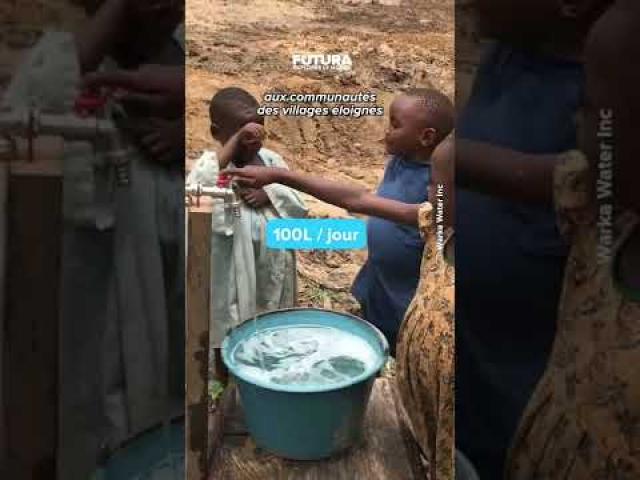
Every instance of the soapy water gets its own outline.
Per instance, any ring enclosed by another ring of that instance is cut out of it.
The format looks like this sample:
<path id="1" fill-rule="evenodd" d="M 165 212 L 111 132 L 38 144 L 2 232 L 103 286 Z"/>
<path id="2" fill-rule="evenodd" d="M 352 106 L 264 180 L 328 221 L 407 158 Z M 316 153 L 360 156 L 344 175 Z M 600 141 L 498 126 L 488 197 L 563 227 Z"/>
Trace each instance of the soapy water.
<path id="1" fill-rule="evenodd" d="M 232 359 L 239 374 L 245 378 L 278 385 L 303 386 L 329 386 L 349 381 L 367 372 L 371 372 L 375 366 L 378 356 L 373 348 L 363 339 L 348 332 L 329 327 L 303 325 L 292 327 L 280 327 L 259 331 L 237 344 L 232 354 Z"/>

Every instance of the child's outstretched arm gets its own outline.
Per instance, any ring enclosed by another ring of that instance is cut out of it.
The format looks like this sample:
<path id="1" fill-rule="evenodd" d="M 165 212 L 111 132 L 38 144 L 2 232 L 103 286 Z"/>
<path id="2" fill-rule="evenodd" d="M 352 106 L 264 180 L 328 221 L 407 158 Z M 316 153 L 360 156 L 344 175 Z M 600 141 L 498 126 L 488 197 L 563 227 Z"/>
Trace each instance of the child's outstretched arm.
<path id="1" fill-rule="evenodd" d="M 455 146 L 455 177 L 457 185 L 463 188 L 506 198 L 515 201 L 551 205 L 553 201 L 553 173 L 559 156 L 552 154 L 527 154 L 481 142 L 457 139 Z"/>
<path id="2" fill-rule="evenodd" d="M 145 64 L 133 69 L 124 69 L 92 72 L 85 76 L 83 85 L 92 90 L 105 87 L 124 91 L 118 96 L 121 103 L 143 107 L 152 114 L 161 117 L 173 118 L 177 115 L 182 116 L 184 110 L 185 98 L 184 67 L 155 64 Z"/>
<path id="3" fill-rule="evenodd" d="M 326 202 L 346 209 L 351 212 L 374 216 L 400 223 L 416 226 L 418 225 L 418 213 L 420 205 L 416 204 L 408 204 L 383 198 L 369 192 L 362 188 L 353 186 L 343 182 L 338 182 L 320 177 L 302 174 L 285 169 L 248 166 L 241 169 L 229 169 L 228 173 L 234 176 L 237 182 L 242 185 L 254 188 L 259 188 L 272 183 L 278 183 L 306 193 Z"/>

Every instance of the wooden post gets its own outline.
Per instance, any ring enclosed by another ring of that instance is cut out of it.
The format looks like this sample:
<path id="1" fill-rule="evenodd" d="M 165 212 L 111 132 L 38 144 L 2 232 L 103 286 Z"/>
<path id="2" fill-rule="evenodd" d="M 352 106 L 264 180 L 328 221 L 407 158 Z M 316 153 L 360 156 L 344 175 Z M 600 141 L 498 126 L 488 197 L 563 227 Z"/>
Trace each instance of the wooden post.
<path id="1" fill-rule="evenodd" d="M 57 411 L 58 348 L 60 273 L 62 235 L 62 181 L 57 162 L 37 161 L 25 166 L 12 163 L 7 181 L 8 195 L 6 223 L 7 240 L 5 282 L 3 371 L 2 375 L 5 413 L 7 469 L 5 478 L 44 480 L 56 479 Z"/>
<path id="2" fill-rule="evenodd" d="M 187 215 L 187 301 L 186 356 L 186 476 L 186 480 L 203 480 L 207 478 L 208 460 L 208 415 L 209 399 L 208 384 L 209 362 L 210 280 L 211 210 L 204 207 L 191 209 Z"/>

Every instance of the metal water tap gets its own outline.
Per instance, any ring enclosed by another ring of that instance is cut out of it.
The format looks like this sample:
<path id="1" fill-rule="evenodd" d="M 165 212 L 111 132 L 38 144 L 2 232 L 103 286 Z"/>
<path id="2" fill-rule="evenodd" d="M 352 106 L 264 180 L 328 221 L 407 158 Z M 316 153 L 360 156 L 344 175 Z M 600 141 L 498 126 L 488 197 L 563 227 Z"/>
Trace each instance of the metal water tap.
<path id="1" fill-rule="evenodd" d="M 15 138 L 22 138 L 26 140 L 28 151 L 27 162 L 34 162 L 34 142 L 38 136 L 58 136 L 67 140 L 86 141 L 112 141 L 119 139 L 121 135 L 119 128 L 112 120 L 100 118 L 93 116 L 84 116 L 73 113 L 58 114 L 54 113 L 44 113 L 35 108 L 11 109 L 0 109 L 0 136 L 15 147 Z M 121 157 L 129 158 L 121 152 L 113 152 L 112 156 L 116 165 L 118 181 L 120 185 L 128 185 L 128 164 L 124 165 Z M 125 149 L 118 143 L 118 150 Z"/>
<path id="2" fill-rule="evenodd" d="M 79 140 L 93 140 L 98 137 L 112 136 L 118 132 L 118 128 L 111 120 L 94 117 L 82 117 L 71 113 L 63 114 L 45 113 L 33 108 L 15 109 L 0 109 L 0 133 L 4 136 L 14 136 L 23 137 L 31 142 L 39 135 L 59 136 L 70 139 Z"/>
<path id="3" fill-rule="evenodd" d="M 224 222 L 227 227 L 232 227 L 236 219 L 241 216 L 240 202 L 236 182 L 230 182 L 229 186 L 224 187 L 216 186 L 204 186 L 201 184 L 187 184 L 185 187 L 185 193 L 189 199 L 188 204 L 199 206 L 200 197 L 205 196 L 214 199 L 222 199 L 224 203 Z"/>

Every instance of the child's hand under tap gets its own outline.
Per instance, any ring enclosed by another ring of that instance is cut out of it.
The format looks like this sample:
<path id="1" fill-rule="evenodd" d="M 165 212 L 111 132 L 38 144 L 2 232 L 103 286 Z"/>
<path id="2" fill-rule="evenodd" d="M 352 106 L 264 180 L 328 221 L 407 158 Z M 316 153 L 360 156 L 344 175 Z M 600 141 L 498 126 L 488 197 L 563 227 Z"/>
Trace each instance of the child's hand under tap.
<path id="1" fill-rule="evenodd" d="M 85 87 L 92 90 L 107 89 L 115 89 L 118 100 L 126 106 L 139 110 L 143 110 L 150 115 L 165 117 L 174 117 L 183 113 L 185 97 L 184 76 L 184 68 L 179 66 L 169 66 L 153 64 L 145 64 L 135 69 L 127 70 L 123 69 L 112 71 L 101 71 L 89 73 L 84 77 L 83 82 Z"/>
<path id="2" fill-rule="evenodd" d="M 156 118 L 149 119 L 149 121 L 140 138 L 140 144 L 144 151 L 157 163 L 167 165 L 182 161 L 185 147 L 184 132 L 184 119 L 171 120 Z"/>
<path id="3" fill-rule="evenodd" d="M 264 189 L 260 188 L 244 188 L 240 190 L 240 195 L 244 202 L 254 209 L 262 208 L 269 205 L 271 203 L 269 198 L 267 194 Z"/>

